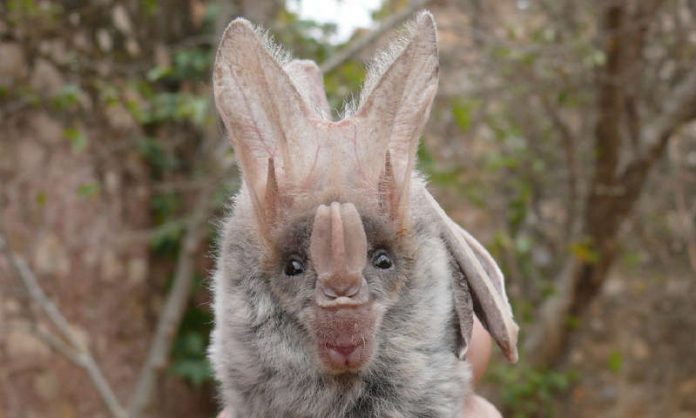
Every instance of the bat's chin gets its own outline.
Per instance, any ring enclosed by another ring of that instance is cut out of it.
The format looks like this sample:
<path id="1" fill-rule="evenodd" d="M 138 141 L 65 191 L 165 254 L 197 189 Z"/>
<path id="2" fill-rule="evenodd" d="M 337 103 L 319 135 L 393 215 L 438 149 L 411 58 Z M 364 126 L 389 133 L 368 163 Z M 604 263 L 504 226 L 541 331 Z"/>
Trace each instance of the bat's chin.
<path id="1" fill-rule="evenodd" d="M 348 373 L 358 373 L 367 368 L 373 357 L 375 349 L 374 336 L 377 320 L 377 313 L 372 309 L 371 302 L 360 306 L 330 309 L 315 307 L 313 326 L 318 358 L 324 370 L 330 374 L 336 375 Z"/>

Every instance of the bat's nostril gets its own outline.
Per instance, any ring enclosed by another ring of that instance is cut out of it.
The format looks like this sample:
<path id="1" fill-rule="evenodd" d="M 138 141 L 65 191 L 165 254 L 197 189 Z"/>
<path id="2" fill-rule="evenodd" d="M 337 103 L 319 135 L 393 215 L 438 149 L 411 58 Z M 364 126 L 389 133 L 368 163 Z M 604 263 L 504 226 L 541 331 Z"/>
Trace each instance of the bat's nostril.
<path id="1" fill-rule="evenodd" d="M 334 299 L 338 297 L 351 297 L 355 296 L 359 293 L 362 286 L 362 279 L 358 280 L 332 279 L 320 285 L 323 294 L 328 297 Z"/>
<path id="2" fill-rule="evenodd" d="M 320 279 L 317 285 L 316 291 L 317 303 L 323 307 L 338 307 L 346 305 L 356 306 L 361 305 L 369 300 L 369 292 L 367 283 L 362 276 L 356 277 L 344 277 L 335 277 Z"/>
<path id="3" fill-rule="evenodd" d="M 355 284 L 347 289 L 345 293 L 345 296 L 350 297 L 357 295 L 360 290 L 360 284 Z"/>
<path id="4" fill-rule="evenodd" d="M 322 291 L 324 295 L 332 299 L 338 297 L 334 290 L 328 287 L 322 287 Z"/>

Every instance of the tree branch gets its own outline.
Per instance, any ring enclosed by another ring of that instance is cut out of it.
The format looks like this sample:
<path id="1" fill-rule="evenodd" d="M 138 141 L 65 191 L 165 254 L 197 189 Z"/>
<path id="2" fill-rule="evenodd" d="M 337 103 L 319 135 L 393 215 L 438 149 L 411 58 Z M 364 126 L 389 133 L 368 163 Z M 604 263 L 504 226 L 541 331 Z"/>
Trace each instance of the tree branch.
<path id="1" fill-rule="evenodd" d="M 163 370 L 167 363 L 172 343 L 191 295 L 194 273 L 196 252 L 206 235 L 207 220 L 209 220 L 212 197 L 219 183 L 218 181 L 211 181 L 200 190 L 195 199 L 196 204 L 188 221 L 185 235 L 178 258 L 172 288 L 168 295 L 164 308 L 160 316 L 148 355 L 143 366 L 128 409 L 130 418 L 140 418 L 151 399 L 157 379 L 157 374 Z M 214 180 L 219 177 L 213 176 Z"/>
<path id="2" fill-rule="evenodd" d="M 320 66 L 321 71 L 325 74 L 332 71 L 353 57 L 366 47 L 378 39 L 386 32 L 408 19 L 413 13 L 419 9 L 426 7 L 432 0 L 419 0 L 413 2 L 405 9 L 391 16 L 383 21 L 375 30 L 353 42 L 333 56 L 322 63 Z"/>
<path id="3" fill-rule="evenodd" d="M 686 245 L 687 255 L 692 269 L 696 274 L 696 229 L 693 224 L 692 220 L 696 212 L 690 210 L 687 197 L 687 188 L 685 184 L 685 176 L 684 169 L 681 162 L 678 147 L 678 142 L 672 142 L 669 151 L 669 159 L 674 171 L 673 176 L 673 184 L 675 205 L 677 212 L 679 235 L 681 234 Z"/>
<path id="4" fill-rule="evenodd" d="M 696 71 L 691 71 L 672 91 L 669 97 L 665 99 L 663 111 L 649 124 L 645 126 L 642 133 L 640 143 L 644 147 L 639 160 L 649 160 L 658 158 L 665 146 L 664 143 L 684 124 L 692 120 L 696 119 Z"/>
<path id="5" fill-rule="evenodd" d="M 628 189 L 635 187 L 634 185 L 642 183 L 653 164 L 663 155 L 670 140 L 679 129 L 685 124 L 696 119 L 696 72 L 692 72 L 674 88 L 670 97 L 665 100 L 664 110 L 650 124 L 645 126 L 641 136 L 642 149 L 640 155 L 629 164 L 621 174 L 620 183 L 623 188 Z"/>
<path id="6" fill-rule="evenodd" d="M 4 254 L 19 277 L 22 283 L 28 292 L 33 302 L 39 306 L 67 343 L 56 337 L 44 332 L 38 334 L 40 338 L 86 371 L 98 393 L 112 416 L 116 418 L 126 418 L 126 411 L 115 395 L 104 375 L 88 348 L 75 336 L 69 323 L 56 306 L 47 296 L 40 286 L 37 278 L 24 259 L 14 253 L 9 246 L 3 232 L 0 230 L 0 252 Z"/>

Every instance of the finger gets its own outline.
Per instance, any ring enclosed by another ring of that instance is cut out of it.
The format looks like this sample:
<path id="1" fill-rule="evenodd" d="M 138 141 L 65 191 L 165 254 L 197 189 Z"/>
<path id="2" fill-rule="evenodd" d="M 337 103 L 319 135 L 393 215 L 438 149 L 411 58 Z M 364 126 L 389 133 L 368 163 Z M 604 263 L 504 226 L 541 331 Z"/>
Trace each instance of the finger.
<path id="1" fill-rule="evenodd" d="M 472 366 L 473 382 L 475 385 L 483 375 L 488 365 L 492 345 L 491 338 L 487 331 L 485 330 L 476 316 L 474 316 L 474 323 L 473 327 L 471 345 L 466 354 L 467 359 Z"/>
<path id="2" fill-rule="evenodd" d="M 485 399 L 473 393 L 467 400 L 463 413 L 463 417 L 490 418 L 502 418 L 501 413 L 489 402 Z"/>

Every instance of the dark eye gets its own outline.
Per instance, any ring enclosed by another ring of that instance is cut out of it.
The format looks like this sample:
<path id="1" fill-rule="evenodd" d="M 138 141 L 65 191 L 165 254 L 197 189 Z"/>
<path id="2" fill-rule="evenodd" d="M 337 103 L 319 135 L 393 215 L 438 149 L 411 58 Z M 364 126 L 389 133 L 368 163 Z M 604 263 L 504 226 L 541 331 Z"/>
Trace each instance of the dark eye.
<path id="1" fill-rule="evenodd" d="M 374 253 L 372 259 L 372 263 L 376 268 L 383 269 L 390 269 L 393 265 L 392 259 L 385 250 L 379 250 Z"/>
<path id="2" fill-rule="evenodd" d="M 288 276 L 295 276 L 304 273 L 304 266 L 303 262 L 296 258 L 292 258 L 287 261 L 284 270 L 284 274 Z"/>

